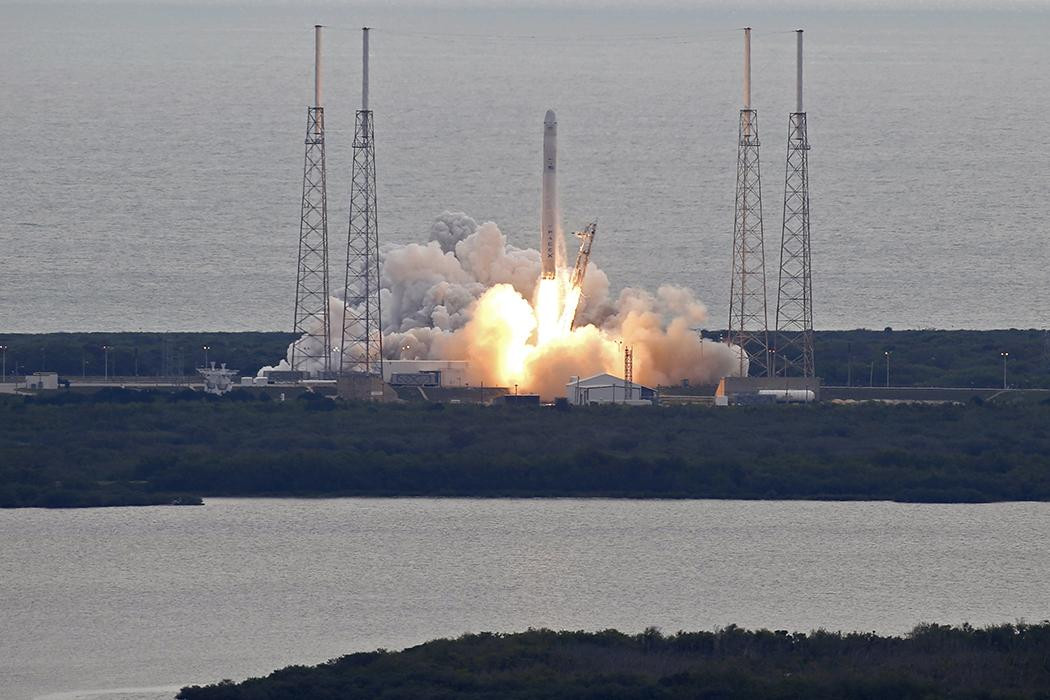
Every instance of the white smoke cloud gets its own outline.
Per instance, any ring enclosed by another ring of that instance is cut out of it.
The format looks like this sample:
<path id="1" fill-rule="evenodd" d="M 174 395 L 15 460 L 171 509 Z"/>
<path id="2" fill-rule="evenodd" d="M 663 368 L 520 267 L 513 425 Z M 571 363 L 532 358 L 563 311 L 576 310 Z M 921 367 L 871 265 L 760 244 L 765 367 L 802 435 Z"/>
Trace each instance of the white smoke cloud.
<path id="1" fill-rule="evenodd" d="M 529 343 L 536 325 L 531 304 L 540 274 L 540 252 L 511 246 L 494 222 L 478 223 L 464 213 L 444 212 L 433 222 L 427 243 L 383 246 L 380 252 L 380 278 L 384 354 L 387 359 L 433 359 L 470 361 L 470 381 L 494 386 L 520 384 L 520 388 L 550 397 L 562 394 L 571 375 L 585 376 L 603 371 L 622 375 L 622 344 L 634 347 L 634 380 L 652 386 L 681 382 L 712 383 L 738 369 L 738 355 L 725 344 L 700 340 L 692 329 L 707 318 L 707 310 L 688 288 L 664 284 L 655 293 L 627 287 L 614 299 L 609 298 L 610 279 L 592 260 L 588 266 L 574 332 L 538 348 Z M 333 345 L 338 345 L 342 327 L 343 302 L 333 297 L 330 304 Z M 306 336 L 295 343 L 302 349 L 315 340 Z M 332 351 L 332 366 L 339 366 L 338 350 Z M 278 365 L 279 370 L 289 367 L 290 356 Z"/>

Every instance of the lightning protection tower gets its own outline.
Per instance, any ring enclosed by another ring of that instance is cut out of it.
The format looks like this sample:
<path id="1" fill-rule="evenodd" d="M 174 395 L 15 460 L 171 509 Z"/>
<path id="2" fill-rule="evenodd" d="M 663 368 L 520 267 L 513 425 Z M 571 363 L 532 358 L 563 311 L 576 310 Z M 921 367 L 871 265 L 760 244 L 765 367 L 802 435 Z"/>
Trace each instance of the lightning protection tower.
<path id="1" fill-rule="evenodd" d="M 810 238 L 810 222 L 808 160 L 809 143 L 807 133 L 806 114 L 803 108 L 803 30 L 797 30 L 797 57 L 796 110 L 789 116 L 781 252 L 776 322 L 777 352 L 783 359 L 783 366 L 775 369 L 775 373 L 813 377 L 815 372 L 814 362 Z"/>
<path id="2" fill-rule="evenodd" d="M 324 112 L 321 102 L 321 25 L 315 25 L 315 56 L 314 105 L 308 108 L 306 134 L 294 325 L 293 332 L 303 337 L 291 346 L 291 369 L 305 371 L 325 376 L 330 373 L 330 340 L 328 244 Z"/>
<path id="3" fill-rule="evenodd" d="M 733 249 L 733 270 L 732 274 L 728 341 L 742 349 L 740 360 L 740 375 L 748 364 L 752 375 L 769 375 L 770 353 L 765 272 L 757 112 L 751 108 L 751 55 L 750 46 L 751 28 L 744 28 L 744 67 L 743 108 L 740 112 Z"/>
<path id="4" fill-rule="evenodd" d="M 356 114 L 352 174 L 344 299 L 347 306 L 343 319 L 340 365 L 340 374 L 383 376 L 382 359 L 382 337 L 380 303 L 377 210 L 376 202 L 375 159 L 372 113 L 369 109 L 369 28 L 363 29 L 362 105 Z"/>

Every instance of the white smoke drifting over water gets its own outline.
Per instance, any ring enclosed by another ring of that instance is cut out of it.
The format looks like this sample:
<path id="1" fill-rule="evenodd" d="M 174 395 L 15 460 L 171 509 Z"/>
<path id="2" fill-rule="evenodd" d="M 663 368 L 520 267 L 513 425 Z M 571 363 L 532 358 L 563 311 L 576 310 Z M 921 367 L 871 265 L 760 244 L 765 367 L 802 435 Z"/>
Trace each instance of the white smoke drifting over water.
<path id="1" fill-rule="evenodd" d="M 623 344 L 634 348 L 634 381 L 651 386 L 675 384 L 687 379 L 692 383 L 713 383 L 738 369 L 738 353 L 724 343 L 701 341 L 692 329 L 707 319 L 707 311 L 688 288 L 664 284 L 654 293 L 629 287 L 610 299 L 608 276 L 591 261 L 588 266 L 574 328 L 539 341 L 536 330 L 543 312 L 535 309 L 541 265 L 539 251 L 511 246 L 494 222 L 479 224 L 466 214 L 445 212 L 433 223 L 427 244 L 386 245 L 380 250 L 381 268 L 380 282 L 385 358 L 392 359 L 468 360 L 468 380 L 474 385 L 511 386 L 549 398 L 563 394 L 570 377 L 606 372 L 623 376 Z M 330 304 L 334 345 L 338 345 L 344 303 L 333 297 Z M 570 297 L 565 274 L 557 283 L 561 302 Z M 333 352 L 332 367 L 338 367 L 338 355 Z M 288 359 L 277 368 L 288 369 Z M 296 343 L 313 342 L 307 336 Z"/>

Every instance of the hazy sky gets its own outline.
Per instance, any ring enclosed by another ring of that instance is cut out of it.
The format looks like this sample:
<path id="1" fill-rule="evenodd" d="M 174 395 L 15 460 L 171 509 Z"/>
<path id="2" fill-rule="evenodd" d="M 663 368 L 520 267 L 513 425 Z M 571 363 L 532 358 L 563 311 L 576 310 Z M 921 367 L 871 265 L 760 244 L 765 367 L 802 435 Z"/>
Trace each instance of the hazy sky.
<path id="1" fill-rule="evenodd" d="M 574 0 L 275 0 L 31 0 L 0 0 L 0 5 L 36 5 L 49 4 L 60 5 L 87 4 L 243 6 L 247 7 L 278 6 L 298 7 L 311 6 L 325 6 L 345 8 L 377 8 L 480 9 L 494 10 L 507 9 L 570 9 L 639 10 L 647 12 L 658 10 L 713 10 L 734 11 L 746 8 L 779 12 L 813 9 L 832 10 L 980 10 L 989 11 L 1044 10 L 1050 9 L 1050 0 Z"/>

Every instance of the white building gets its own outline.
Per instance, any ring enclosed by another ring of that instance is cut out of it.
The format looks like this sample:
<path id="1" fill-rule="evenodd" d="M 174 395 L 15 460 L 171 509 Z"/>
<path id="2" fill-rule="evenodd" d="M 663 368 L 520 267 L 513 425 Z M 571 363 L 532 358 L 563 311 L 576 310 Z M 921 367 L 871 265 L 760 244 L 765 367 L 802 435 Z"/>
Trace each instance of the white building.
<path id="1" fill-rule="evenodd" d="M 651 388 L 635 383 L 628 383 L 624 380 L 607 373 L 601 373 L 587 378 L 573 377 L 566 386 L 566 394 L 570 403 L 574 405 L 582 405 L 616 403 L 632 405 L 656 405 L 658 401 L 658 393 Z"/>
<path id="2" fill-rule="evenodd" d="M 59 385 L 58 378 L 58 374 L 54 372 L 36 372 L 31 375 L 26 376 L 25 380 L 27 389 L 48 390 L 57 390 Z"/>

